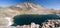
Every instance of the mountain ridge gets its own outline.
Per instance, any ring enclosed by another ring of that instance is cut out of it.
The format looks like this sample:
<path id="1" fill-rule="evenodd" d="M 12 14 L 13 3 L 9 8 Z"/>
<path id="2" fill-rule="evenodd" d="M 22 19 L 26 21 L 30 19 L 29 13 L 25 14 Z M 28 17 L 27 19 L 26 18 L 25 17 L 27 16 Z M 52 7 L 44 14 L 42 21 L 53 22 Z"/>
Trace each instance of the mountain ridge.
<path id="1" fill-rule="evenodd" d="M 9 7 L 1 8 L 0 9 L 1 12 L 0 13 L 3 14 L 3 12 L 5 16 L 6 15 L 7 17 L 7 15 L 13 16 L 21 14 L 38 14 L 42 13 L 40 14 L 47 12 L 45 13 L 49 13 L 48 11 L 49 9 L 43 7 L 37 4 L 30 3 L 28 2 L 29 3 L 26 2 L 24 3 L 23 3 L 19 5 Z M 53 12 L 49 12 L 51 13 Z M 10 16 L 8 16 L 8 17 L 9 17 Z"/>

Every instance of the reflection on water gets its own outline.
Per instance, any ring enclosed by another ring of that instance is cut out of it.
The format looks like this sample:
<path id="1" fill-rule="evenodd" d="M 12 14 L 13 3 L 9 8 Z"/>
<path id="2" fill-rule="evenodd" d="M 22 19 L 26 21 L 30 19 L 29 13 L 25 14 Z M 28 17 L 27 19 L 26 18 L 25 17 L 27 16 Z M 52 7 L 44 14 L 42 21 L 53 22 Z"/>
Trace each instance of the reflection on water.
<path id="1" fill-rule="evenodd" d="M 27 25 L 32 23 L 30 22 L 33 22 L 37 24 L 41 24 L 40 25 L 48 19 L 59 19 L 60 17 L 54 14 L 44 15 L 32 15 L 34 14 L 27 15 L 23 14 L 25 15 L 18 15 L 14 17 L 14 22 L 13 26 L 22 25 L 26 24 Z"/>

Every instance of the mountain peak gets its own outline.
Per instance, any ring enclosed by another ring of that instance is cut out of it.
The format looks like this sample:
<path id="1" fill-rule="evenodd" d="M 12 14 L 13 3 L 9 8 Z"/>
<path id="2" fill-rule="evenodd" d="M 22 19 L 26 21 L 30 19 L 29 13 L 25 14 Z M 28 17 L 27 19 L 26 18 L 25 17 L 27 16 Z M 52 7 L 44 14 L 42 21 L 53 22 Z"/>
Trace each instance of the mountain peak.
<path id="1" fill-rule="evenodd" d="M 42 6 L 38 4 L 30 2 L 24 2 L 24 3 L 16 5 L 17 6 L 10 7 L 14 9 L 17 8 L 19 9 L 17 10 L 22 10 L 20 9 L 27 10 L 40 10 L 47 9 Z"/>
<path id="2" fill-rule="evenodd" d="M 37 3 L 29 2 L 25 2 L 21 4 L 33 4 L 37 5 Z"/>

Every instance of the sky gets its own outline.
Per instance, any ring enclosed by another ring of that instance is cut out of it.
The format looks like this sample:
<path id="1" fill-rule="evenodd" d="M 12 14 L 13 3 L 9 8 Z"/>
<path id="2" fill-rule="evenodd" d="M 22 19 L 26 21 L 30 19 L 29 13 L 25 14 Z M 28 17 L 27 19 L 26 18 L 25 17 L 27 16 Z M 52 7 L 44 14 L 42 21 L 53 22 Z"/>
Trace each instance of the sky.
<path id="1" fill-rule="evenodd" d="M 19 4 L 25 2 L 31 2 L 36 3 L 45 7 L 46 8 L 50 8 L 51 9 L 52 8 L 58 10 L 60 9 L 60 0 L 0 0 L 0 5 L 1 7 L 5 7 L 14 5 Z"/>

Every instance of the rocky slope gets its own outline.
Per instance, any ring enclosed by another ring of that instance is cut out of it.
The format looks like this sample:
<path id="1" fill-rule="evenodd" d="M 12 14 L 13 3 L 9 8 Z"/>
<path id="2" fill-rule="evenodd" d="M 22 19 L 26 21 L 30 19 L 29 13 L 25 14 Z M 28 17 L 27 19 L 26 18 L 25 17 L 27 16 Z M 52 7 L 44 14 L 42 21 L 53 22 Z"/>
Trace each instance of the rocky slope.
<path id="1" fill-rule="evenodd" d="M 4 7 L 0 7 L 0 19 L 3 20 L 4 19 L 5 20 L 5 17 L 10 17 L 12 19 L 14 16 L 24 14 L 40 14 L 38 15 L 43 14 L 53 14 L 53 11 L 55 10 L 50 10 L 46 8 L 45 8 L 42 6 L 34 3 L 27 2 L 17 5 L 8 7 L 2 8 Z M 4 22 L 5 22 L 6 21 L 4 21 Z"/>
<path id="2" fill-rule="evenodd" d="M 45 8 L 40 5 L 32 3 L 26 2 L 24 3 L 23 3 L 19 5 L 8 7 L 4 8 L 0 8 L 0 17 L 4 17 L 5 16 L 10 17 L 20 14 L 51 14 L 52 12 L 46 8 Z"/>

